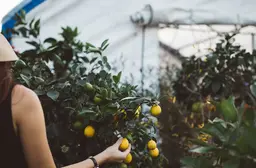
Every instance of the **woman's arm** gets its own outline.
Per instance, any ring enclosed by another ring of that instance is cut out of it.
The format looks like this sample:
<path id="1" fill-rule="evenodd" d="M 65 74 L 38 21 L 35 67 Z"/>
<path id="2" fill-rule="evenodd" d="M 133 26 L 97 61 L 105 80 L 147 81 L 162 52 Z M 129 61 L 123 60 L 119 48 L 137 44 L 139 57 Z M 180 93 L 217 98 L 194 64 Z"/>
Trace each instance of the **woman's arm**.
<path id="1" fill-rule="evenodd" d="M 54 168 L 56 167 L 54 163 L 53 158 L 49 146 L 46 133 L 45 122 L 43 111 L 39 100 L 36 94 L 32 91 L 22 86 L 19 86 L 21 91 L 23 94 L 22 98 L 17 104 L 13 105 L 13 114 L 15 122 L 17 126 L 17 131 L 21 139 L 25 156 L 28 164 L 29 168 Z M 119 161 L 124 160 L 127 155 L 130 151 L 130 147 L 126 152 L 119 152 L 118 148 L 122 140 L 120 138 L 114 145 L 108 148 L 104 151 L 94 157 L 99 165 L 107 161 Z M 66 168 L 93 168 L 94 166 L 92 160 L 88 159 L 76 164 L 65 167 Z"/>

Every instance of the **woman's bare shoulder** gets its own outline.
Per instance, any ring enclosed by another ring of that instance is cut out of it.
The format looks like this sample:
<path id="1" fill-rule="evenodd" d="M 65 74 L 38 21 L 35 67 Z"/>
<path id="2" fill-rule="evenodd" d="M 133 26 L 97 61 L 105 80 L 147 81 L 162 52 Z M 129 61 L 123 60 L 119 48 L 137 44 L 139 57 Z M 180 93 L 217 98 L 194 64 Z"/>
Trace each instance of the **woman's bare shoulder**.
<path id="1" fill-rule="evenodd" d="M 35 109 L 41 109 L 41 104 L 38 97 L 35 92 L 28 88 L 22 85 L 16 85 L 13 90 L 12 93 L 12 106 L 13 112 L 20 113 L 24 113 L 24 112 L 28 113 L 31 111 L 35 111 Z"/>
<path id="2" fill-rule="evenodd" d="M 28 88 L 22 85 L 16 85 L 13 90 L 12 93 L 12 104 L 13 106 L 17 105 L 21 106 L 19 105 L 28 105 L 34 103 L 36 101 L 38 101 L 38 98 L 35 92 Z"/>

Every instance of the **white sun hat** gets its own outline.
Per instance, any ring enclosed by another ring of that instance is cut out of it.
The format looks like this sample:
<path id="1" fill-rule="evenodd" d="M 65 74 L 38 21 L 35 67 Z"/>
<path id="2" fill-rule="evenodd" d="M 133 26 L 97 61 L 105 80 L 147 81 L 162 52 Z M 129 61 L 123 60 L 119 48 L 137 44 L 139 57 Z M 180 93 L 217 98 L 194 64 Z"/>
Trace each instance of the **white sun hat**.
<path id="1" fill-rule="evenodd" d="M 5 37 L 0 33 L 0 62 L 7 62 L 14 61 L 18 60 L 18 58 L 13 49 Z"/>

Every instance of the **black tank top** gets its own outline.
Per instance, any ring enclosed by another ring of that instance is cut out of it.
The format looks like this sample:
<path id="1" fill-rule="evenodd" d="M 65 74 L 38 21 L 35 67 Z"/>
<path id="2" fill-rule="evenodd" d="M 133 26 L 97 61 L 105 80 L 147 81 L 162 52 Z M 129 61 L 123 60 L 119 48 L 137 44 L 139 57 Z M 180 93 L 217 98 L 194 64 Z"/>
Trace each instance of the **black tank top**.
<path id="1" fill-rule="evenodd" d="M 0 104 L 0 163 L 1 167 L 6 168 L 25 168 L 29 167 L 27 166 L 20 139 L 18 135 L 16 135 L 15 130 L 13 124 L 12 113 L 12 109 L 11 111 L 12 103 L 11 104 L 12 96 L 11 98 L 13 86 L 11 87 L 8 95 L 6 99 L 1 103 Z"/>

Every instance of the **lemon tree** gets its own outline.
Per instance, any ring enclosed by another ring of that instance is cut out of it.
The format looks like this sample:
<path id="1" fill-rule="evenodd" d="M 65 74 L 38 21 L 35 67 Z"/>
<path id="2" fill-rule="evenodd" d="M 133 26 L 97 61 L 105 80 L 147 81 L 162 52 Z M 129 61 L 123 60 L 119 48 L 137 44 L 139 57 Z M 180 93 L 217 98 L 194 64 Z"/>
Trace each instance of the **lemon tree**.
<path id="1" fill-rule="evenodd" d="M 17 23 L 17 27 L 6 32 L 18 36 L 22 36 L 31 47 L 31 49 L 17 54 L 20 58 L 13 67 L 15 78 L 18 82 L 30 88 L 36 92 L 39 97 L 43 107 L 46 121 L 48 139 L 55 161 L 58 166 L 66 165 L 83 160 L 102 151 L 117 140 L 121 136 L 125 138 L 119 149 L 124 151 L 130 144 L 132 147 L 132 152 L 126 157 L 125 163 L 119 164 L 110 163 L 103 166 L 108 167 L 151 167 L 160 168 L 165 160 L 159 146 L 159 152 L 149 152 L 147 145 L 148 141 L 152 139 L 157 139 L 156 135 L 158 128 L 155 121 L 161 115 L 161 107 L 159 101 L 150 97 L 142 97 L 138 92 L 137 87 L 130 84 L 121 82 L 122 72 L 117 73 L 113 73 L 111 66 L 108 61 L 108 57 L 104 53 L 109 44 L 108 40 L 103 41 L 99 46 L 95 46 L 87 42 L 84 42 L 77 39 L 79 32 L 77 28 L 63 27 L 58 39 L 50 37 L 43 40 L 38 38 L 40 31 L 40 20 L 33 19 L 27 24 L 25 20 L 25 16 L 22 12 L 16 16 Z M 151 107 L 151 110 L 143 111 L 143 106 Z M 19 24 L 21 19 L 23 24 Z"/>

